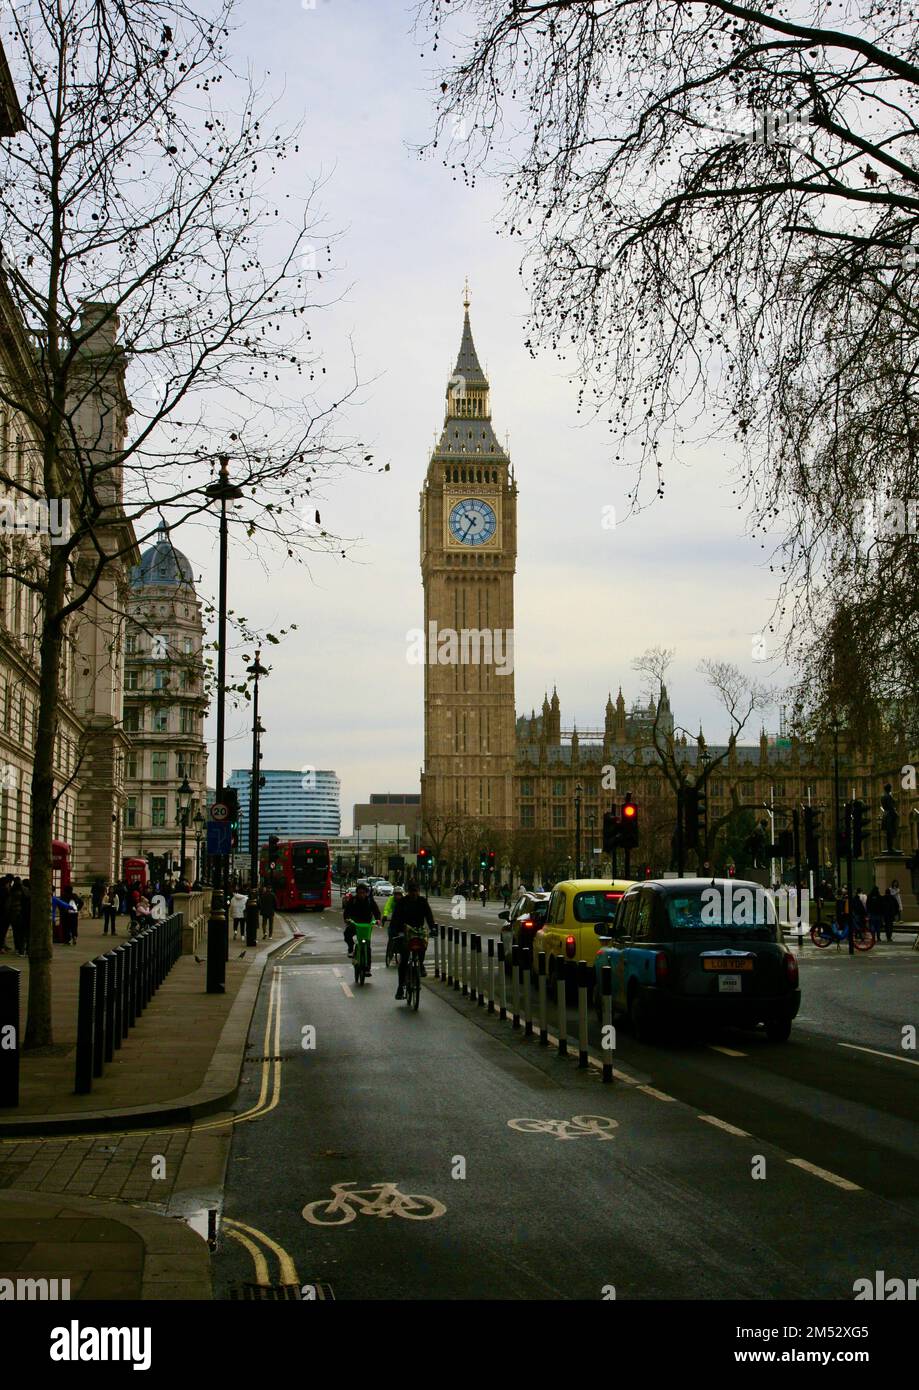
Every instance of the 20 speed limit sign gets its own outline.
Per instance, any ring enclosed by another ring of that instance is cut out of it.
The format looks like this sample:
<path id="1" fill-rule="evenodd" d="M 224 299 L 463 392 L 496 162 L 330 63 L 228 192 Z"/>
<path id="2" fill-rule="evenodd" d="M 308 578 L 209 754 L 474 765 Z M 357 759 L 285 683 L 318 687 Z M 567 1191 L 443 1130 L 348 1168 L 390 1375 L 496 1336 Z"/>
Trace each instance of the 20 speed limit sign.
<path id="1" fill-rule="evenodd" d="M 210 819 L 214 821 L 221 822 L 227 821 L 229 813 L 227 805 L 223 803 L 215 803 L 210 806 L 209 811 Z"/>

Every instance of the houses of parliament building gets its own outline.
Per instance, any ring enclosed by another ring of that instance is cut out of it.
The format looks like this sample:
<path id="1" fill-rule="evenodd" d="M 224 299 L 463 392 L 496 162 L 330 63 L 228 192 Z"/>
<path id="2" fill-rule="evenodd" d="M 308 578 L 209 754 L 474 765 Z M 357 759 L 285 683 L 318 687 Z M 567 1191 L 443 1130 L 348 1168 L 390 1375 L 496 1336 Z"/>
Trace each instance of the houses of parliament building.
<path id="1" fill-rule="evenodd" d="M 501 872 L 561 876 L 574 869 L 576 819 L 580 810 L 582 871 L 607 871 L 610 860 L 600 850 L 603 813 L 630 791 L 641 809 L 638 858 L 659 873 L 670 867 L 677 800 L 654 743 L 665 750 L 672 767 L 681 768 L 690 786 L 706 771 L 710 825 L 723 822 L 725 832 L 744 818 L 747 830 L 773 806 L 776 833 L 790 823 L 791 808 L 806 802 L 823 807 L 822 855 L 827 866 L 833 859 L 834 752 L 831 738 L 815 746 L 761 732 L 756 742 L 708 745 L 701 729 L 694 739 L 676 729 L 666 685 L 645 705 L 609 695 L 601 724 L 580 730 L 565 721 L 556 688 L 529 715 L 516 712 L 512 653 L 517 545 L 517 483 L 511 461 L 493 429 L 489 385 L 473 343 L 467 291 L 459 354 L 447 388 L 443 428 L 430 457 L 420 497 L 420 549 L 427 651 L 424 669 L 424 764 L 422 774 L 422 834 L 437 862 L 456 875 L 475 870 L 479 850 L 492 847 Z M 873 769 L 843 735 L 839 742 L 840 798 L 861 797 L 871 806 L 869 852 L 882 850 L 878 807 L 884 784 L 891 781 L 900 812 L 899 849 L 908 856 L 916 850 L 919 800 L 901 785 L 900 768 Z M 732 857 L 727 839 L 721 862 Z"/>

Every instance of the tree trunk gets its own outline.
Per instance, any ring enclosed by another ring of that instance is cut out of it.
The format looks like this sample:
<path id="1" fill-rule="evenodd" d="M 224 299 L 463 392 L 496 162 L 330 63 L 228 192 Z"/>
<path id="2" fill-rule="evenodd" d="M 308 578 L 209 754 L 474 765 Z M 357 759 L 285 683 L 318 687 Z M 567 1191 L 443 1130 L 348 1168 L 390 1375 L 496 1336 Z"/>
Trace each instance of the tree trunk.
<path id="1" fill-rule="evenodd" d="M 39 705 L 31 789 L 31 863 L 30 870 L 31 910 L 28 1007 L 25 1049 L 50 1045 L 53 1041 L 51 965 L 53 944 L 51 918 L 52 871 L 53 767 L 61 666 L 62 626 L 56 616 L 64 603 L 67 573 L 67 554 L 63 547 L 51 547 L 47 589 L 44 597 L 40 659 Z"/>

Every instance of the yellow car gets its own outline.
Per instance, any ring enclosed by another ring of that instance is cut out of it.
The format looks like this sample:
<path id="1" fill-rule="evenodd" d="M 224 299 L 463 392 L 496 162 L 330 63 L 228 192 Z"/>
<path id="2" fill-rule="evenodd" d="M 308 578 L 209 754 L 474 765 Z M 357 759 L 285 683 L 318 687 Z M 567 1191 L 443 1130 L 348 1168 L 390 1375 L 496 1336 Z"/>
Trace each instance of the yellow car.
<path id="1" fill-rule="evenodd" d="M 593 964 L 596 954 L 612 934 L 612 924 L 620 901 L 634 880 L 586 879 L 562 880 L 553 888 L 545 922 L 533 939 L 533 968 L 537 967 L 539 951 L 545 951 L 549 995 L 555 997 L 557 972 L 559 960 L 585 961 L 590 969 L 589 995 L 593 985 Z"/>

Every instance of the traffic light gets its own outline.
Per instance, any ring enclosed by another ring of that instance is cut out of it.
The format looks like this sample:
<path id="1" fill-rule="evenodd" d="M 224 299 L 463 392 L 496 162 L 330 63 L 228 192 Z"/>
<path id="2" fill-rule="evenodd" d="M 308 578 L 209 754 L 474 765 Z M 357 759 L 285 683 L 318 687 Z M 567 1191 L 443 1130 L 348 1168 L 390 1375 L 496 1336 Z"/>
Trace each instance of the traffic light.
<path id="1" fill-rule="evenodd" d="M 817 870 L 819 866 L 820 811 L 815 806 L 805 805 L 803 809 L 804 819 L 804 834 L 805 856 L 808 866 L 813 870 Z"/>
<path id="2" fill-rule="evenodd" d="M 867 834 L 867 809 L 865 804 L 861 799 L 857 799 L 852 802 L 852 828 L 853 850 L 854 857 L 861 858 L 863 842 Z"/>
<path id="3" fill-rule="evenodd" d="M 699 848 L 700 838 L 704 838 L 707 809 L 707 795 L 703 786 L 684 787 L 683 798 L 684 820 L 684 847 L 691 849 Z"/>
<path id="4" fill-rule="evenodd" d="M 227 786 L 223 788 L 218 799 L 228 807 L 228 823 L 231 829 L 231 841 L 233 850 L 238 847 L 238 841 L 240 813 L 238 793 L 236 788 Z"/>
<path id="5" fill-rule="evenodd" d="M 639 836 L 638 831 L 638 808 L 632 800 L 632 794 L 628 792 L 622 805 L 619 832 L 619 842 L 622 847 L 627 849 L 634 848 L 638 845 Z"/>
<path id="6" fill-rule="evenodd" d="M 268 835 L 268 858 L 269 866 L 272 867 L 276 864 L 279 856 L 279 837 L 275 834 Z M 339 875 L 341 875 L 341 860 L 339 860 Z"/>
<path id="7" fill-rule="evenodd" d="M 486 855 L 486 851 L 483 849 L 479 851 L 480 867 L 484 869 L 487 863 Z"/>
<path id="8" fill-rule="evenodd" d="M 420 847 L 416 855 L 416 868 L 423 869 L 429 864 L 429 854 L 426 847 Z"/>
<path id="9" fill-rule="evenodd" d="M 610 853 L 615 851 L 619 846 L 620 824 L 619 808 L 614 806 L 609 811 L 604 813 L 603 818 L 602 845 L 604 852 Z"/>
<path id="10" fill-rule="evenodd" d="M 488 866 L 489 870 L 494 870 L 496 859 L 496 853 L 493 849 L 488 852 Z"/>
<path id="11" fill-rule="evenodd" d="M 792 830 L 788 829 L 782 829 L 779 833 L 777 842 L 778 858 L 787 859 L 793 858 L 794 854 L 794 834 Z"/>

